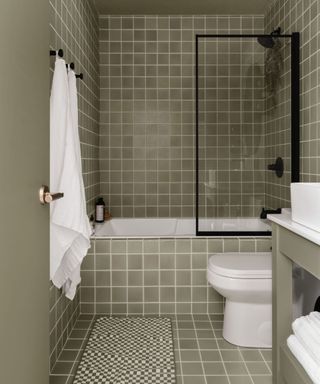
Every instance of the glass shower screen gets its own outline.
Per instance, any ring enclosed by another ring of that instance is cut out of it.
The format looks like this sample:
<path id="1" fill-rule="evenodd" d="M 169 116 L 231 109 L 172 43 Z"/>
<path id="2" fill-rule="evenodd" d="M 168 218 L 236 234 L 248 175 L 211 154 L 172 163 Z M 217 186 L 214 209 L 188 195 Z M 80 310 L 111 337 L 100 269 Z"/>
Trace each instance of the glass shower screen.
<path id="1" fill-rule="evenodd" d="M 274 36 L 268 35 L 196 35 L 196 102 L 197 132 L 196 145 L 197 235 L 271 235 L 270 228 L 265 220 L 260 218 L 262 208 L 275 209 L 290 206 L 290 182 L 298 179 L 299 175 L 299 136 L 299 115 L 291 111 L 299 111 L 299 49 L 299 34 Z M 283 170 L 281 178 L 272 168 L 277 158 L 282 158 Z"/>

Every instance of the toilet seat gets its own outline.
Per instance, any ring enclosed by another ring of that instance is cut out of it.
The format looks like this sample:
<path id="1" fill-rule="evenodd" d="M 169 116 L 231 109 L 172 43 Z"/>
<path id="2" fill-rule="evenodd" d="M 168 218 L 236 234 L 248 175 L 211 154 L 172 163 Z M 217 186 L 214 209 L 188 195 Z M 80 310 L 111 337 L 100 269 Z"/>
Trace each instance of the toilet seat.
<path id="1" fill-rule="evenodd" d="M 239 279 L 272 279 L 272 258 L 270 252 L 260 252 L 258 253 L 234 253 L 214 254 L 209 259 L 208 267 L 209 271 L 222 276 Z"/>

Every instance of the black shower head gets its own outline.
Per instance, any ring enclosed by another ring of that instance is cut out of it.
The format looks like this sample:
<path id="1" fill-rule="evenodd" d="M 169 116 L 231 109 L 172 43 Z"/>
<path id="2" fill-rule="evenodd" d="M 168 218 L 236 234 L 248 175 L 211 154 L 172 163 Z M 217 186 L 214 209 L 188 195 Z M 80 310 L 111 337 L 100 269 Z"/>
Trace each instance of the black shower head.
<path id="1" fill-rule="evenodd" d="M 274 36 L 275 38 L 281 34 L 281 29 L 280 27 L 275 30 L 268 36 L 261 36 L 257 38 L 258 43 L 265 48 L 273 48 L 275 44 Z"/>
<path id="2" fill-rule="evenodd" d="M 274 39 L 270 36 L 266 37 L 258 37 L 258 39 L 257 39 L 259 44 L 265 48 L 273 48 L 274 44 L 275 44 Z"/>

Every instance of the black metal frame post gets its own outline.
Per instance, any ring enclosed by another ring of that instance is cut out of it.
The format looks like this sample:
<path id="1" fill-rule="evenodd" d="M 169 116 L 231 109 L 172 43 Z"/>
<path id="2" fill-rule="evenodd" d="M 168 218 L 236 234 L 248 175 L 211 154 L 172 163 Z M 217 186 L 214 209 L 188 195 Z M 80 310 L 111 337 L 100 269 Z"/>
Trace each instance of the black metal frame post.
<path id="1" fill-rule="evenodd" d="M 300 178 L 300 34 L 297 32 L 290 34 L 277 35 L 277 38 L 291 38 L 291 182 L 298 182 Z M 199 230 L 199 143 L 199 57 L 199 39 L 204 38 L 255 38 L 262 37 L 269 38 L 271 34 L 245 34 L 241 35 L 233 34 L 197 34 L 195 42 L 196 49 L 195 58 L 195 67 L 196 85 L 195 89 L 196 105 L 196 181 L 196 236 L 270 236 L 272 231 L 203 231 Z"/>
<path id="2" fill-rule="evenodd" d="M 195 143 L 196 141 L 196 208 L 196 233 L 198 236 L 199 230 L 199 81 L 198 77 L 199 73 L 199 58 L 198 45 L 199 41 L 198 39 L 198 35 L 196 35 L 196 55 L 195 59 L 196 67 L 195 65 L 196 87 L 196 138 Z"/>
<path id="3" fill-rule="evenodd" d="M 292 34 L 291 41 L 291 182 L 300 182 L 300 34 L 296 32 Z"/>

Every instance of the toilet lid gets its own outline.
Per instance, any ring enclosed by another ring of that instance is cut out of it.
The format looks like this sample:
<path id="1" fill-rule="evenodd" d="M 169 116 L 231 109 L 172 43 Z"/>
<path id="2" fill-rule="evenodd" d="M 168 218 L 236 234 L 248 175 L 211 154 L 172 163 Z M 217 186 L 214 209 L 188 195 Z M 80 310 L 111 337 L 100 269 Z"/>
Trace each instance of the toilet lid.
<path id="1" fill-rule="evenodd" d="M 208 266 L 209 270 L 217 274 L 228 277 L 235 278 L 272 278 L 272 257 L 270 252 L 266 252 L 264 253 L 233 253 L 215 254 L 210 257 Z"/>

